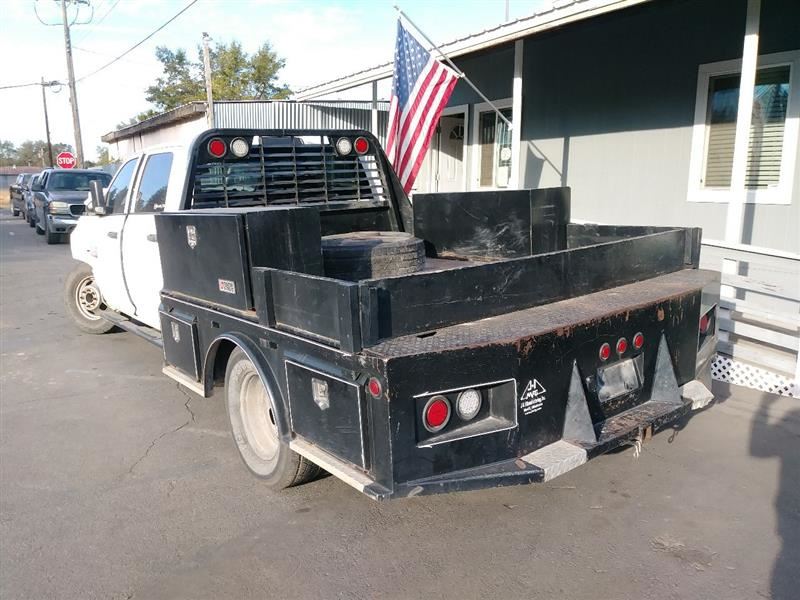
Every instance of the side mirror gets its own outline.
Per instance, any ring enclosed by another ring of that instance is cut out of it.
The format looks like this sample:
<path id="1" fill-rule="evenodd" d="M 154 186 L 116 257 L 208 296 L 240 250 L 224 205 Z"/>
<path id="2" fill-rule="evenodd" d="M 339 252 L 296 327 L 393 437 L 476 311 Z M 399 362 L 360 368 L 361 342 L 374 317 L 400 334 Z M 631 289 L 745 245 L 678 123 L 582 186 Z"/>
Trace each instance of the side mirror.
<path id="1" fill-rule="evenodd" d="M 31 191 L 37 192 L 42 191 L 43 191 L 43 187 L 41 183 L 38 182 L 31 185 Z"/>
<path id="2" fill-rule="evenodd" d="M 103 188 L 101 182 L 97 180 L 92 180 L 90 183 L 90 195 L 91 205 L 95 214 L 100 215 L 104 215 L 108 214 L 108 208 Z"/>

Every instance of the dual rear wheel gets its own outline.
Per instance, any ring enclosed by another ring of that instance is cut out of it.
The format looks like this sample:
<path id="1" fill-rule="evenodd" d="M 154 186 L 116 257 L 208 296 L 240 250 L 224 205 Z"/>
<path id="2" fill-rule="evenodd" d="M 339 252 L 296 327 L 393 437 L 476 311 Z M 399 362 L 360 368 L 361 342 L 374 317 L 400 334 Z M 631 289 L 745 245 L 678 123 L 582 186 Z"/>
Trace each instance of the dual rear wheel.
<path id="1" fill-rule="evenodd" d="M 255 366 L 239 347 L 231 353 L 227 367 L 225 381 L 225 401 L 234 440 L 241 457 L 248 469 L 273 489 L 282 489 L 301 484 L 313 479 L 321 472 L 318 466 L 293 451 L 280 439 L 276 408 L 276 394 L 262 379 Z"/>

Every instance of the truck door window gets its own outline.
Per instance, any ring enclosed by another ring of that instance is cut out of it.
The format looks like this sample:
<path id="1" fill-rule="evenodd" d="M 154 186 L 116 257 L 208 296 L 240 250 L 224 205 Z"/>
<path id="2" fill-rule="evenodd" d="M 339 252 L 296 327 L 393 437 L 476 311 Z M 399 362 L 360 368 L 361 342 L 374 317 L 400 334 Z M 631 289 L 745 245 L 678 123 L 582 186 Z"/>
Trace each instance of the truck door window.
<path id="1" fill-rule="evenodd" d="M 147 160 L 139 185 L 134 212 L 139 213 L 147 213 L 162 212 L 164 208 L 168 184 L 173 157 L 173 153 L 162 153 L 150 156 Z"/>
<path id="2" fill-rule="evenodd" d="M 110 185 L 106 194 L 107 204 L 113 214 L 118 214 L 124 213 L 126 200 L 137 165 L 139 159 L 132 159 L 123 165 Z"/>

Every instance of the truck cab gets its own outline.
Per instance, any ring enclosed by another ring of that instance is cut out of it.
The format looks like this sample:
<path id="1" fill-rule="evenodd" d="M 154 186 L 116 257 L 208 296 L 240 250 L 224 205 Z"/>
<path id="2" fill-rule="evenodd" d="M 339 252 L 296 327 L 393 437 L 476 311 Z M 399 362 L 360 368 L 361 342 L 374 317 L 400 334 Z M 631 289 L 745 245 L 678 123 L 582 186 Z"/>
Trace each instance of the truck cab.
<path id="1" fill-rule="evenodd" d="M 186 169 L 186 146 L 172 145 L 149 148 L 124 161 L 104 192 L 107 203 L 106 214 L 99 216 L 91 209 L 80 220 L 71 237 L 71 250 L 73 258 L 86 264 L 94 277 L 85 284 L 102 290 L 102 300 L 106 308 L 156 330 L 160 330 L 158 310 L 162 283 L 161 266 L 154 219 L 156 214 L 166 211 L 171 212 L 180 210 Z M 91 299 L 99 295 L 90 294 Z"/>

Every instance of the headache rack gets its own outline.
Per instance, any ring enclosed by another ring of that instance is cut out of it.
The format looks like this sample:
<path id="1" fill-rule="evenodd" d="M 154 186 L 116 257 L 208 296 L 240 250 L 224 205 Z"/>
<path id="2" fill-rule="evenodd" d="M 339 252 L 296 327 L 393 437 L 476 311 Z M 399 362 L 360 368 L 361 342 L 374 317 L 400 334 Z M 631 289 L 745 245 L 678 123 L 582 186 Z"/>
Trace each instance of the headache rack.
<path id="1" fill-rule="evenodd" d="M 191 208 L 243 207 L 250 206 L 350 203 L 356 202 L 385 203 L 388 186 L 383 168 L 385 160 L 376 139 L 366 132 L 343 131 L 339 132 L 272 131 L 258 135 L 221 130 L 200 137 L 195 144 L 190 172 Z M 352 143 L 358 137 L 364 137 L 369 143 L 369 150 L 358 155 L 354 149 L 344 156 L 337 152 L 336 141 L 342 137 L 348 137 Z M 246 156 L 236 157 L 230 149 L 230 143 L 237 138 L 243 139 L 250 145 Z M 226 145 L 227 150 L 224 156 L 217 158 L 209 152 L 209 143 L 220 138 Z"/>

